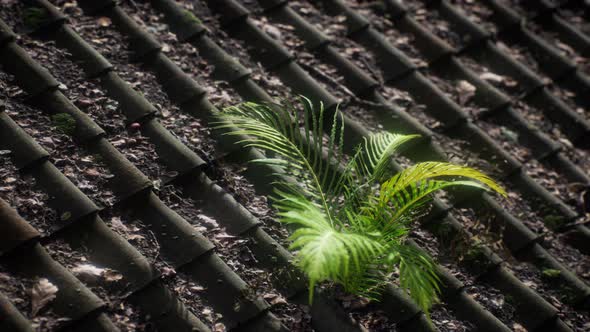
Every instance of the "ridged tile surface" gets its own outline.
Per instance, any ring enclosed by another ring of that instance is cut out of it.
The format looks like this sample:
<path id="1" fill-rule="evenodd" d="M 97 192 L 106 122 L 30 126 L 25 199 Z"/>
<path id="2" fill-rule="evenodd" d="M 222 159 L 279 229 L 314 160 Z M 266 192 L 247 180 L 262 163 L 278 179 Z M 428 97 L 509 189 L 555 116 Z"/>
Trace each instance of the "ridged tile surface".
<path id="1" fill-rule="evenodd" d="M 231 331 L 590 331 L 590 110 L 590 10 L 584 1 L 450 0 L 372 1 L 203 0 L 199 1 L 28 0 L 3 2 L 0 18 L 0 331 Z M 317 288 L 311 307 L 304 275 L 292 266 L 285 230 L 276 222 L 265 195 L 271 192 L 273 168 L 249 162 L 262 154 L 236 145 L 239 138 L 227 136 L 213 128 L 217 109 L 243 101 L 270 101 L 298 94 L 324 104 L 328 113 L 343 110 L 348 153 L 371 131 L 384 130 L 422 135 L 391 164 L 396 168 L 427 160 L 448 160 L 476 167 L 496 178 L 509 192 L 507 200 L 482 192 L 456 192 L 433 199 L 433 207 L 412 233 L 411 243 L 436 257 L 442 283 L 440 301 L 432 310 L 432 322 L 393 281 L 378 301 L 367 302 L 328 285 Z M 41 308 L 30 290 L 47 280 L 59 289 Z"/>

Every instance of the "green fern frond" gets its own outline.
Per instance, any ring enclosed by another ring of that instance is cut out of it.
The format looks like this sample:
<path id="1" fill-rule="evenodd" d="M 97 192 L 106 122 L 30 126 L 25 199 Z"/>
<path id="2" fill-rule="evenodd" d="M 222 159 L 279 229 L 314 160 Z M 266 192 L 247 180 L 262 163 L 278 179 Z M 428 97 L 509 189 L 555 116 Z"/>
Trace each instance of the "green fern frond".
<path id="1" fill-rule="evenodd" d="M 393 211 L 389 217 L 389 222 L 382 226 L 387 229 L 393 223 L 398 223 L 402 220 L 404 215 L 415 210 L 431 198 L 431 194 L 439 190 L 449 187 L 454 186 L 473 187 L 488 190 L 483 184 L 473 181 L 448 181 L 424 180 L 412 183 L 401 189 L 392 184 L 390 180 L 383 184 L 379 193 L 378 211 Z M 392 209 L 387 209 L 388 206 Z"/>
<path id="2" fill-rule="evenodd" d="M 473 179 L 482 183 L 488 187 L 506 197 L 506 191 L 489 177 L 477 170 L 472 168 L 444 162 L 424 162 L 413 165 L 392 177 L 382 185 L 382 191 L 384 187 L 388 191 L 394 193 L 406 187 L 411 184 L 438 177 L 457 177 Z"/>
<path id="3" fill-rule="evenodd" d="M 440 280 L 436 272 L 436 266 L 433 260 L 429 256 L 413 247 L 405 245 L 393 246 L 389 259 L 398 264 L 400 285 L 402 289 L 407 289 L 415 302 L 425 313 L 429 318 L 429 308 L 438 301 L 438 295 L 440 292 L 439 284 Z"/>
<path id="4" fill-rule="evenodd" d="M 341 174 L 341 178 L 339 184 L 343 186 L 345 193 L 348 209 L 356 209 L 361 207 L 367 193 L 371 188 L 373 184 L 382 180 L 388 175 L 391 162 L 391 158 L 401 145 L 412 139 L 419 137 L 419 135 L 404 135 L 385 132 L 379 132 L 365 138 L 363 144 L 359 146 L 355 154 Z"/>
<path id="5" fill-rule="evenodd" d="M 402 145 L 408 141 L 420 136 L 418 135 L 403 135 L 386 132 L 382 132 L 371 135 L 369 138 L 364 138 L 364 152 L 359 159 L 359 167 L 367 177 L 367 181 L 371 182 L 380 181 L 387 175 L 390 164 L 390 159 L 399 148 Z"/>
<path id="6" fill-rule="evenodd" d="M 296 114 L 294 109 L 265 104 L 258 104 L 249 102 L 227 108 L 220 113 L 220 122 L 216 127 L 220 129 L 237 127 L 239 129 L 228 132 L 227 135 L 242 136 L 248 137 L 239 143 L 247 147 L 255 147 L 275 154 L 278 158 L 259 159 L 255 162 L 268 164 L 279 167 L 283 172 L 297 180 L 301 186 L 286 186 L 285 189 L 301 189 L 296 194 L 302 194 L 318 201 L 327 215 L 328 219 L 332 222 L 332 218 L 327 195 L 333 190 L 329 187 L 336 182 L 332 179 L 334 173 L 329 171 L 331 167 L 330 162 L 323 159 L 323 120 L 324 112 L 323 105 L 320 105 L 319 113 L 315 115 L 310 101 L 306 97 L 301 97 L 305 112 L 304 121 L 303 136 L 299 127 Z M 330 137 L 331 159 L 335 150 L 342 150 L 342 142 L 336 138 L 337 130 L 333 129 Z"/>
<path id="7" fill-rule="evenodd" d="M 267 158 L 254 161 L 280 168 L 283 181 L 278 183 L 273 200 L 281 222 L 293 226 L 290 249 L 296 252 L 296 264 L 306 273 L 310 283 L 310 302 L 315 284 L 325 280 L 342 284 L 347 291 L 372 298 L 386 284 L 397 268 L 401 285 L 427 314 L 430 307 L 437 299 L 439 291 L 435 264 L 429 256 L 406 243 L 410 223 L 414 221 L 433 192 L 452 186 L 466 186 L 493 190 L 505 196 L 505 191 L 486 175 L 472 168 L 439 162 L 427 162 L 414 165 L 390 177 L 389 168 L 392 157 L 401 145 L 418 136 L 387 133 L 376 133 L 366 138 L 346 165 L 344 165 L 343 145 L 344 127 L 338 111 L 333 115 L 329 132 L 324 132 L 325 113 L 322 103 L 316 109 L 309 99 L 301 97 L 302 111 L 287 102 L 281 105 L 246 103 L 220 111 L 218 128 L 231 130 L 226 134 L 244 137 L 239 144 L 266 150 Z"/>
<path id="8" fill-rule="evenodd" d="M 310 282 L 310 302 L 313 292 L 314 285 L 318 282 L 326 280 L 341 282 L 355 278 L 358 274 L 363 273 L 363 264 L 382 254 L 384 248 L 379 242 L 364 234 L 350 233 L 335 229 L 328 220 L 326 215 L 311 202 L 302 197 L 281 193 L 281 198 L 275 205 L 279 210 L 282 222 L 298 226 L 289 238 L 292 242 L 290 249 L 299 250 L 296 263 L 308 275 Z"/>

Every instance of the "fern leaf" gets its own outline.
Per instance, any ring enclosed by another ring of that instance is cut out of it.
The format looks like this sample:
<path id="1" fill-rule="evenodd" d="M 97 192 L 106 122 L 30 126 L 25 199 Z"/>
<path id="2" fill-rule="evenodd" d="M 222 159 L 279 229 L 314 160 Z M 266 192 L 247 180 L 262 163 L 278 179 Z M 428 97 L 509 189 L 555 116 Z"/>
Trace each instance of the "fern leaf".
<path id="1" fill-rule="evenodd" d="M 326 138 L 324 132 L 324 111 L 323 103 L 317 109 L 308 98 L 301 97 L 302 111 L 285 101 L 282 105 L 246 103 L 219 111 L 220 122 L 217 127 L 227 129 L 229 135 L 239 135 L 243 146 L 260 148 L 267 152 L 267 157 L 254 162 L 271 165 L 283 172 L 273 198 L 281 222 L 294 226 L 290 239 L 290 249 L 296 251 L 296 263 L 308 276 L 310 284 L 310 301 L 312 301 L 313 289 L 318 282 L 328 280 L 342 284 L 348 292 L 371 297 L 386 283 L 397 267 L 401 285 L 427 314 L 430 307 L 437 299 L 439 291 L 435 264 L 429 256 L 406 243 L 410 222 L 414 220 L 433 192 L 452 186 L 466 186 L 492 190 L 506 196 L 505 191 L 488 176 L 472 168 L 441 162 L 423 162 L 405 169 L 387 180 L 391 158 L 401 145 L 418 136 L 387 133 L 377 133 L 366 138 L 346 165 L 342 167 L 343 153 L 344 123 L 336 110 Z M 383 182 L 379 188 L 377 182 Z"/>
<path id="2" fill-rule="evenodd" d="M 400 286 L 404 289 L 408 290 L 412 298 L 416 303 L 425 313 L 429 318 L 429 310 L 432 305 L 438 301 L 438 296 L 440 289 L 438 285 L 440 281 L 436 271 L 436 266 L 433 260 L 427 255 L 421 251 L 409 245 L 404 244 L 402 245 L 395 245 L 391 247 L 392 254 L 388 257 L 390 261 L 398 266 L 399 274 Z"/>
<path id="3" fill-rule="evenodd" d="M 226 133 L 229 135 L 246 136 L 240 143 L 247 147 L 256 147 L 275 154 L 278 157 L 257 160 L 257 162 L 270 164 L 278 167 L 283 171 L 297 180 L 303 190 L 299 190 L 296 194 L 304 193 L 309 195 L 312 199 L 317 199 L 331 221 L 330 206 L 328 203 L 329 185 L 335 183 L 330 177 L 334 174 L 328 170 L 331 168 L 330 163 L 322 158 L 323 147 L 323 118 L 324 114 L 323 105 L 320 105 L 318 112 L 314 111 L 311 101 L 304 97 L 300 97 L 304 105 L 305 119 L 304 127 L 305 139 L 300 130 L 299 124 L 292 119 L 297 118 L 297 110 L 270 104 L 260 104 L 248 102 L 239 105 L 226 108 L 218 114 L 220 121 L 216 128 L 240 128 Z M 342 143 L 336 139 L 336 130 L 334 129 L 330 139 L 331 150 Z M 276 160 L 281 158 L 289 163 L 282 163 Z M 284 188 L 295 189 L 296 187 L 288 185 Z M 333 126 L 337 125 L 335 120 Z"/>
<path id="4" fill-rule="evenodd" d="M 443 162 L 422 162 L 414 165 L 400 172 L 387 181 L 382 184 L 381 189 L 392 194 L 405 188 L 413 183 L 421 182 L 430 179 L 438 177 L 456 177 L 467 178 L 481 182 L 491 189 L 499 193 L 504 196 L 506 196 L 505 190 L 489 177 L 479 171 L 472 168 Z"/>
<path id="5" fill-rule="evenodd" d="M 403 215 L 415 211 L 429 199 L 431 194 L 437 191 L 448 187 L 455 186 L 473 187 L 485 190 L 487 189 L 483 184 L 473 181 L 450 181 L 428 180 L 412 183 L 404 188 L 397 190 L 394 189 L 386 183 L 382 187 L 379 193 L 379 206 L 376 210 L 381 211 L 385 211 L 390 208 L 393 212 L 389 217 L 389 221 L 384 225 L 384 229 L 392 225 L 391 224 L 405 219 Z"/>
<path id="6" fill-rule="evenodd" d="M 312 299 L 313 289 L 316 283 L 325 280 L 330 280 L 338 282 L 342 282 L 356 278 L 364 273 L 364 267 L 376 257 L 382 255 L 384 247 L 377 241 L 365 235 L 356 233 L 348 233 L 341 230 L 336 230 L 328 220 L 325 214 L 314 204 L 304 198 L 282 193 L 281 198 L 276 205 L 279 209 L 279 215 L 284 223 L 296 225 L 297 229 L 290 236 L 291 243 L 290 250 L 298 250 L 296 263 L 308 276 L 310 283 L 310 302 Z"/>
<path id="7" fill-rule="evenodd" d="M 387 171 L 390 164 L 390 159 L 400 146 L 410 140 L 419 137 L 419 135 L 403 135 L 386 132 L 381 132 L 364 139 L 365 154 L 364 155 L 361 162 L 367 165 L 363 167 L 369 171 L 368 178 L 370 182 L 381 181 L 387 175 Z"/>
<path id="8" fill-rule="evenodd" d="M 367 138 L 365 138 L 361 148 L 357 149 L 355 154 L 345 169 L 341 176 L 340 183 L 344 184 L 353 189 L 347 192 L 347 201 L 358 208 L 362 202 L 359 198 L 366 192 L 367 186 L 358 186 L 359 183 L 364 183 L 370 185 L 376 182 L 383 180 L 387 175 L 392 156 L 399 148 L 402 145 L 408 141 L 420 136 L 418 135 L 407 135 L 395 134 L 387 132 L 381 132 L 371 135 Z M 357 177 L 353 176 L 352 171 L 356 171 Z"/>

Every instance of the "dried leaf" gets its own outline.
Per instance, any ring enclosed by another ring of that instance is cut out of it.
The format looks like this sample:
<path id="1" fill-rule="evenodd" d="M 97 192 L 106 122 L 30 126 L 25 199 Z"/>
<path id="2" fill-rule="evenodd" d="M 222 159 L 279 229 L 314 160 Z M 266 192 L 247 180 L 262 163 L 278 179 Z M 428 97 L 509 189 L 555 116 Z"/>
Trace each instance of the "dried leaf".
<path id="1" fill-rule="evenodd" d="M 269 304 L 273 305 L 280 304 L 285 304 L 287 303 L 285 299 L 281 296 L 277 294 L 273 293 L 267 293 L 263 295 L 263 298 L 269 302 Z"/>
<path id="2" fill-rule="evenodd" d="M 113 146 L 118 147 L 119 147 L 125 144 L 126 142 L 126 140 L 124 139 L 118 139 L 120 140 L 112 141 L 111 143 Z"/>
<path id="3" fill-rule="evenodd" d="M 7 177 L 4 181 L 4 183 L 8 184 L 13 183 L 17 181 L 17 179 L 13 177 Z"/>
<path id="4" fill-rule="evenodd" d="M 88 282 L 95 282 L 104 273 L 105 269 L 94 266 L 90 264 L 81 264 L 71 269 L 76 277 L 83 281 Z"/>
<path id="5" fill-rule="evenodd" d="M 31 289 L 32 303 L 32 311 L 31 316 L 35 317 L 41 309 L 45 307 L 48 303 L 55 299 L 58 288 L 47 279 L 42 277 Z"/>
<path id="6" fill-rule="evenodd" d="M 154 189 L 154 190 L 158 191 L 161 190 L 162 184 L 162 180 L 158 179 L 152 182 Z"/>
<path id="7" fill-rule="evenodd" d="M 100 176 L 100 172 L 95 168 L 90 168 L 85 171 L 85 174 L 92 177 L 96 177 Z"/>
<path id="8" fill-rule="evenodd" d="M 272 38 L 276 40 L 280 40 L 282 37 L 281 33 L 279 29 L 271 25 L 265 25 L 264 27 L 264 31 Z"/>
<path id="9" fill-rule="evenodd" d="M 558 41 L 556 44 L 560 50 L 564 51 L 565 55 L 569 55 L 574 54 L 576 53 L 573 48 L 568 45 Z"/>
<path id="10" fill-rule="evenodd" d="M 161 275 L 164 277 L 174 277 L 176 275 L 176 271 L 172 268 L 168 267 L 163 267 L 161 270 Z"/>
<path id="11" fill-rule="evenodd" d="M 558 138 L 559 142 L 563 144 L 565 146 L 570 149 L 573 149 L 574 147 L 573 143 L 569 140 L 565 138 Z"/>
<path id="12" fill-rule="evenodd" d="M 504 298 L 500 297 L 498 298 L 493 298 L 491 299 L 492 303 L 498 307 L 502 307 L 503 306 L 505 302 Z"/>
<path id="13" fill-rule="evenodd" d="M 222 323 L 216 323 L 214 326 L 214 332 L 225 332 L 226 330 L 226 328 L 224 324 Z"/>
<path id="14" fill-rule="evenodd" d="M 110 26 L 112 22 L 111 22 L 110 18 L 106 17 L 99 17 L 97 20 L 98 25 L 102 27 L 106 27 Z"/>
<path id="15" fill-rule="evenodd" d="M 208 216 L 203 214 L 199 214 L 198 217 L 207 228 L 218 228 L 219 226 L 215 219 L 211 218 Z"/>
<path id="16" fill-rule="evenodd" d="M 504 76 L 498 75 L 491 72 L 485 72 L 480 75 L 480 78 L 489 82 L 494 83 L 501 83 L 505 80 Z"/>
<path id="17" fill-rule="evenodd" d="M 116 271 L 110 269 L 106 269 L 103 274 L 104 279 L 109 282 L 115 282 L 120 280 L 123 279 L 123 275 L 120 273 Z"/>
<path id="18" fill-rule="evenodd" d="M 113 217 L 111 220 L 111 226 L 112 228 L 121 232 L 125 233 L 130 231 L 128 227 L 124 224 L 123 223 L 119 217 Z"/>
<path id="19" fill-rule="evenodd" d="M 463 80 L 460 80 L 457 86 L 457 90 L 459 94 L 459 101 L 461 105 L 465 104 L 470 98 L 474 96 L 476 91 L 476 87 L 471 84 L 467 81 Z"/>
<path id="20" fill-rule="evenodd" d="M 141 235 L 137 234 L 133 234 L 125 237 L 129 240 L 144 240 L 145 238 Z"/>
<path id="21" fill-rule="evenodd" d="M 520 324 L 518 323 L 513 323 L 512 327 L 513 331 L 518 332 L 527 332 L 528 330 Z"/>
<path id="22" fill-rule="evenodd" d="M 95 276 L 99 276 L 104 272 L 104 268 L 99 268 L 90 264 L 81 264 L 71 269 L 71 270 L 74 274 L 78 276 L 83 275 Z"/>
<path id="23" fill-rule="evenodd" d="M 525 285 L 528 287 L 535 289 L 537 288 L 537 284 L 533 281 L 529 280 L 524 280 L 523 283 Z"/>
<path id="24" fill-rule="evenodd" d="M 233 239 L 237 237 L 228 234 L 224 232 L 221 232 L 215 235 L 216 240 L 217 239 Z"/>

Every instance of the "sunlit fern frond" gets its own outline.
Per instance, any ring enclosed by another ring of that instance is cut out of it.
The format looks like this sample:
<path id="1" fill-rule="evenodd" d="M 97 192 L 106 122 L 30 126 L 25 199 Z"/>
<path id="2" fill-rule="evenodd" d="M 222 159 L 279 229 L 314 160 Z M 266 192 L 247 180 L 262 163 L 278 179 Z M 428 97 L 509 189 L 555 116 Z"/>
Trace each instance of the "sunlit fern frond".
<path id="1" fill-rule="evenodd" d="M 429 310 L 432 305 L 438 301 L 438 295 L 440 292 L 439 284 L 440 280 L 436 272 L 436 264 L 428 255 L 413 247 L 405 244 L 399 245 L 393 243 L 388 258 L 392 263 L 398 266 L 400 285 L 403 289 L 407 289 L 415 302 L 425 313 L 429 318 Z"/>
<path id="2" fill-rule="evenodd" d="M 401 145 L 415 138 L 419 137 L 419 135 L 404 135 L 385 132 L 378 132 L 364 138 L 363 142 L 349 162 L 341 176 L 341 182 L 346 184 L 344 188 L 349 210 L 352 209 L 360 208 L 364 200 L 366 194 L 376 182 L 383 180 L 391 171 L 390 169 L 392 156 L 396 153 Z"/>
<path id="3" fill-rule="evenodd" d="M 363 153 L 359 156 L 358 161 L 355 161 L 360 172 L 366 177 L 368 182 L 374 182 L 383 180 L 388 174 L 391 158 L 401 145 L 415 138 L 419 137 L 419 135 L 404 135 L 385 132 L 380 132 L 371 135 L 367 138 L 364 139 Z"/>
<path id="4" fill-rule="evenodd" d="M 328 221 L 326 214 L 305 198 L 282 193 L 282 198 L 276 202 L 282 222 L 297 226 L 295 231 L 289 236 L 292 243 L 289 249 L 298 250 L 296 263 L 307 275 L 310 281 L 310 301 L 314 286 L 317 282 L 328 280 L 344 283 L 348 280 L 358 279 L 360 275 L 364 274 L 364 267 L 375 258 L 382 255 L 384 247 L 380 242 L 366 234 L 349 232 L 342 229 L 338 230 Z"/>
<path id="5" fill-rule="evenodd" d="M 329 219 L 332 220 L 328 201 L 337 186 L 337 173 L 333 171 L 332 162 L 342 157 L 342 147 L 343 127 L 337 127 L 336 117 L 339 113 L 335 113 L 332 128 L 327 139 L 328 143 L 324 145 L 324 108 L 321 103 L 316 110 L 308 98 L 300 97 L 303 105 L 303 114 L 291 105 L 260 104 L 249 102 L 226 108 L 220 114 L 220 122 L 216 128 L 239 128 L 227 133 L 232 136 L 245 135 L 247 138 L 239 142 L 246 147 L 255 147 L 269 152 L 269 158 L 256 160 L 255 162 L 270 164 L 279 168 L 286 174 L 295 179 L 297 186 L 286 183 L 283 189 L 292 192 L 294 190 L 316 202 L 327 214 Z M 303 129 L 299 127 L 301 121 Z"/>
<path id="6" fill-rule="evenodd" d="M 409 167 L 400 172 L 385 182 L 382 186 L 382 190 L 385 189 L 392 194 L 414 183 L 418 183 L 422 181 L 439 177 L 456 177 L 469 179 L 481 182 L 481 183 L 504 196 L 506 195 L 506 191 L 488 176 L 475 169 L 468 167 L 445 162 L 422 162 Z"/>
<path id="7" fill-rule="evenodd" d="M 281 222 L 293 226 L 290 249 L 296 252 L 296 263 L 306 274 L 310 282 L 310 302 L 315 284 L 327 280 L 342 284 L 346 290 L 359 295 L 372 297 L 397 269 L 399 273 L 400 284 L 427 314 L 439 291 L 435 264 L 429 256 L 406 243 L 411 224 L 432 193 L 451 186 L 466 186 L 494 190 L 505 196 L 505 191 L 486 175 L 472 168 L 441 162 L 428 162 L 416 164 L 390 177 L 389 166 L 393 155 L 401 145 L 418 136 L 377 133 L 366 138 L 345 166 L 342 150 L 344 133 L 343 123 L 337 110 L 332 119 L 325 119 L 323 104 L 316 108 L 306 97 L 300 97 L 301 110 L 287 102 L 280 105 L 247 103 L 225 109 L 219 114 L 220 120 L 219 128 L 233 129 L 227 134 L 245 137 L 239 144 L 267 151 L 267 158 L 255 161 L 277 166 L 288 179 L 279 184 L 274 201 Z M 325 127 L 330 129 L 328 133 L 323 132 Z"/>
<path id="8" fill-rule="evenodd" d="M 431 199 L 431 194 L 442 189 L 453 186 L 472 187 L 487 190 L 486 186 L 479 182 L 466 180 L 459 181 L 459 180 L 448 181 L 440 180 L 431 180 L 427 179 L 416 182 L 412 182 L 404 187 L 397 187 L 394 182 L 395 176 L 381 185 L 376 211 L 385 211 L 389 212 L 387 216 L 388 220 L 384 217 L 380 219 L 386 223 L 381 226 L 386 229 L 397 223 L 403 222 L 409 218 L 403 218 L 407 214 L 417 210 Z M 399 183 L 404 180 L 398 179 Z"/>

